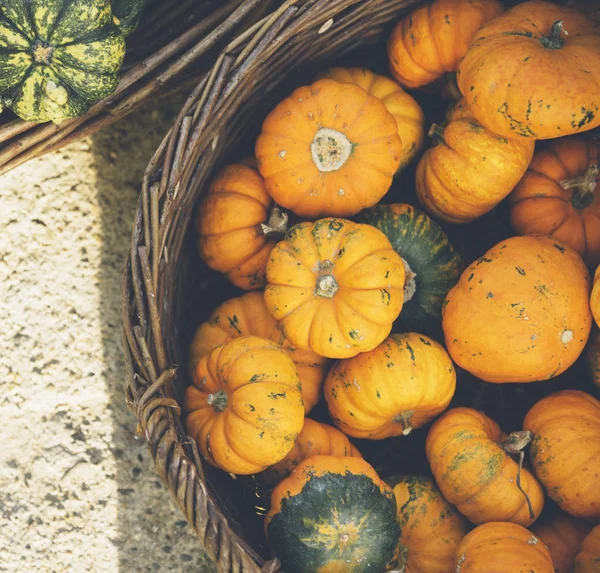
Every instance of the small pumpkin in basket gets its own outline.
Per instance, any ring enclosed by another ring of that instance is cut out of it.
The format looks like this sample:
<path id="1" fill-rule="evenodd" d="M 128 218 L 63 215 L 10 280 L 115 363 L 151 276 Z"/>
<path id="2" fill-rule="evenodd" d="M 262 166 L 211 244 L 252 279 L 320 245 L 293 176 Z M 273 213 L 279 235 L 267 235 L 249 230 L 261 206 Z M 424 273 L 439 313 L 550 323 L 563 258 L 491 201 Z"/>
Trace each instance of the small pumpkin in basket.
<path id="1" fill-rule="evenodd" d="M 252 165 L 239 163 L 230 165 L 221 170 L 212 182 L 200 207 L 196 220 L 196 228 L 199 234 L 198 245 L 199 253 L 209 267 L 225 274 L 232 283 L 242 289 L 249 290 L 260 288 L 266 284 L 265 270 L 268 257 L 272 249 L 285 232 L 287 227 L 287 215 L 276 206 L 267 192 L 262 177 Z"/>
<path id="2" fill-rule="evenodd" d="M 237 338 L 224 345 L 217 346 L 209 355 L 202 358 L 195 371 L 192 385 L 187 388 L 184 398 L 187 432 L 196 442 L 199 450 L 210 463 L 230 473 L 244 475 L 260 472 L 284 458 L 291 449 L 304 424 L 304 411 L 301 394 L 301 387 L 296 368 L 292 360 L 286 352 L 269 340 L 251 336 Z"/>
<path id="3" fill-rule="evenodd" d="M 309 349 L 321 356 L 332 358 L 347 358 L 373 349 L 387 337 L 402 307 L 405 272 L 401 257 L 396 253 L 383 233 L 371 226 L 341 219 L 329 218 L 310 223 L 300 223 L 289 230 L 284 241 L 278 243 L 271 253 L 267 266 L 268 285 L 265 290 L 265 299 L 268 310 L 275 319 L 281 322 L 285 335 L 292 344 L 301 349 Z"/>
<path id="4" fill-rule="evenodd" d="M 414 429 L 422 427 L 447 408 L 454 394 L 456 386 L 456 374 L 451 360 L 444 348 L 432 339 L 416 333 L 393 334 L 373 350 L 336 363 L 331 370 L 325 382 L 324 392 L 330 414 L 337 426 L 345 433 L 354 437 L 378 440 L 384 438 L 408 434 Z"/>
<path id="5" fill-rule="evenodd" d="M 144 11 L 153 0 L 111 0 L 114 21 L 120 29 L 124 36 L 131 34 L 137 27 Z"/>
<path id="6" fill-rule="evenodd" d="M 396 120 L 381 101 L 356 84 L 342 83 L 329 79 L 321 79 L 309 86 L 300 87 L 275 107 L 265 120 L 255 146 L 255 155 L 268 192 L 278 204 L 302 217 L 313 218 L 324 215 L 349 216 L 377 203 L 387 192 L 400 165 L 403 146 L 399 136 Z"/>
<path id="7" fill-rule="evenodd" d="M 458 545 L 470 528 L 468 523 L 444 498 L 432 479 L 422 476 L 396 476 L 386 481 L 393 487 L 396 500 L 401 531 L 397 570 L 407 573 L 455 573 L 455 556 Z"/>
<path id="8" fill-rule="evenodd" d="M 576 557 L 574 566 L 573 573 L 597 573 L 600 569 L 600 525 L 596 525 L 586 537 L 583 541 L 580 547 L 579 552 Z"/>
<path id="9" fill-rule="evenodd" d="M 543 509 L 544 499 L 542 488 L 534 476 L 525 468 L 521 467 L 524 448 L 531 438 L 529 432 L 516 432 L 507 437 L 495 421 L 474 409 L 461 407 L 452 409 L 444 414 L 432 425 L 426 439 L 426 454 L 438 486 L 445 498 L 473 523 L 479 524 L 491 521 L 505 521 L 527 526 L 535 521 Z M 512 456 L 520 456 L 520 462 L 515 461 Z"/>
<path id="10" fill-rule="evenodd" d="M 594 278 L 591 297 L 590 301 L 592 313 L 594 317 L 596 323 L 599 328 L 600 326 L 600 266 L 598 266 L 595 273 Z"/>
<path id="11" fill-rule="evenodd" d="M 600 29 L 584 14 L 551 2 L 533 0 L 518 4 L 485 25 L 478 31 L 471 46 L 460 63 L 457 73 L 458 86 L 477 121 L 494 133 L 509 138 L 551 139 L 590 130 L 600 125 Z"/>
<path id="12" fill-rule="evenodd" d="M 511 210 L 511 224 L 517 233 L 550 235 L 567 244 L 580 254 L 589 265 L 595 266 L 600 264 L 600 144 L 592 139 L 581 136 L 572 136 L 551 141 L 548 145 L 537 149 L 528 170 L 510 196 Z"/>
<path id="13" fill-rule="evenodd" d="M 218 345 L 227 343 L 236 338 L 243 336 L 256 336 L 270 340 L 282 347 L 292 359 L 297 369 L 302 387 L 301 391 L 306 414 L 310 411 L 320 399 L 323 384 L 328 368 L 328 360 L 309 350 L 302 350 L 293 346 L 284 336 L 281 326 L 269 313 L 265 305 L 263 292 L 254 291 L 224 302 L 214 311 L 208 320 L 197 329 L 190 347 L 190 371 L 192 375 L 201 359 L 209 354 Z"/>
<path id="14" fill-rule="evenodd" d="M 117 86 L 119 80 L 118 73 L 125 55 L 125 44 L 122 34 L 114 23 L 109 0 L 47 0 L 41 4 L 23 0 L 13 0 L 0 3 L 0 100 L 22 119 L 32 122 L 62 121 L 67 118 L 83 115 L 95 103 L 111 94 Z"/>
<path id="15" fill-rule="evenodd" d="M 534 471 L 547 490 L 549 495 L 562 510 L 576 517 L 587 518 L 600 518 L 600 423 L 600 402 L 587 393 L 577 390 L 564 390 L 550 395 L 537 402 L 527 414 L 523 423 L 523 428 L 533 433 L 530 456 Z"/>
<path id="16" fill-rule="evenodd" d="M 503 10 L 502 4 L 495 0 L 433 0 L 422 5 L 403 17 L 395 27 L 388 41 L 388 57 L 392 75 L 400 84 L 410 88 L 417 88 L 433 82 L 447 73 L 456 71 L 460 60 L 465 54 L 476 32 L 484 23 L 500 14 Z"/>
<path id="17" fill-rule="evenodd" d="M 430 135 L 436 144 L 423 155 L 417 167 L 415 181 L 418 198 L 427 211 L 435 217 L 451 223 L 467 223 L 483 215 L 492 209 L 510 193 L 526 171 L 534 152 L 534 142 L 527 140 L 511 140 L 487 130 L 476 120 L 462 99 L 447 114 L 445 127 L 432 124 Z"/>
<path id="18" fill-rule="evenodd" d="M 394 495 L 390 487 L 381 480 L 373 468 L 361 458 L 326 456 L 313 456 L 303 461 L 290 475 L 276 486 L 271 497 L 271 508 L 266 517 L 265 526 L 269 541 L 284 570 L 295 573 L 360 573 L 366 571 L 385 571 L 388 563 L 394 558 L 400 533 Z"/>

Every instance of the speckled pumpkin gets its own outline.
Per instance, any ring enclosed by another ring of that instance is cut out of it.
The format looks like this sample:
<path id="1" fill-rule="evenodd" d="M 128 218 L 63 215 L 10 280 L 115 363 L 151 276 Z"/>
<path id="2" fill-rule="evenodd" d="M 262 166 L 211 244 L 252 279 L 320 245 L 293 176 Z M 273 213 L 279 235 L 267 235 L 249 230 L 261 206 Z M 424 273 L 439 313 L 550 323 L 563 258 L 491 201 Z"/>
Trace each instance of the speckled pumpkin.
<path id="1" fill-rule="evenodd" d="M 270 545 L 287 573 L 356 573 L 384 571 L 396 552 L 400 531 L 396 511 L 396 502 L 391 488 L 380 479 L 374 469 L 362 459 L 349 457 L 314 456 L 305 460 L 284 480 L 277 485 L 271 496 L 271 508 L 266 517 L 265 525 Z"/>
<path id="2" fill-rule="evenodd" d="M 597 388 L 600 390 L 600 330 L 598 327 L 594 327 L 585 350 L 585 356 L 589 371 L 592 377 L 592 379 Z"/>
<path id="3" fill-rule="evenodd" d="M 523 428 L 533 433 L 530 456 L 534 471 L 552 498 L 562 510 L 576 517 L 587 518 L 600 518 L 600 427 L 600 402 L 592 396 L 584 392 L 576 390 L 564 390 L 547 396 L 535 404 L 527 414 L 523 423 Z"/>
<path id="4" fill-rule="evenodd" d="M 479 526 L 464 537 L 458 548 L 456 556 L 456 573 L 554 573 L 551 557 L 547 548 L 536 536 L 523 527 L 512 523 L 491 522 Z"/>
<path id="5" fill-rule="evenodd" d="M 267 265 L 267 286 L 265 290 L 265 299 L 268 311 L 281 323 L 287 338 L 294 345 L 329 358 L 348 358 L 373 349 L 387 337 L 402 307 L 404 295 L 405 270 L 401 257 L 396 253 L 383 233 L 371 226 L 340 219 L 329 218 L 312 223 L 301 223 L 289 230 L 284 240 L 273 249 Z"/>
<path id="6" fill-rule="evenodd" d="M 454 408 L 442 415 L 432 426 L 426 439 L 426 454 L 438 486 L 445 498 L 473 523 L 478 524 L 490 521 L 505 521 L 527 526 L 535 521 L 543 509 L 544 499 L 542 488 L 534 476 L 524 467 L 520 473 L 521 491 L 517 484 L 518 464 L 508 452 L 522 449 L 527 443 L 528 435 L 514 434 L 507 438 L 494 420 L 471 408 Z M 530 510 L 527 498 L 531 504 Z"/>
<path id="7" fill-rule="evenodd" d="M 321 78 L 329 78 L 342 83 L 354 83 L 382 101 L 387 109 L 396 120 L 398 134 L 402 142 L 399 171 L 412 161 L 422 148 L 424 140 L 424 112 L 414 98 L 403 90 L 396 82 L 384 76 L 376 74 L 364 68 L 333 68 L 317 76 Z"/>
<path id="8" fill-rule="evenodd" d="M 137 27 L 144 11 L 152 0 L 112 0 L 112 9 L 115 22 L 125 36 L 131 34 Z"/>
<path id="9" fill-rule="evenodd" d="M 598 266 L 595 273 L 590 301 L 592 314 L 598 327 L 600 327 L 600 266 Z"/>
<path id="10" fill-rule="evenodd" d="M 403 573 L 455 573 L 455 556 L 458 545 L 471 527 L 468 523 L 444 498 L 432 479 L 421 476 L 399 476 L 386 480 L 393 488 L 398 510 L 398 516 L 401 530 L 397 569 Z"/>
<path id="11" fill-rule="evenodd" d="M 274 109 L 264 121 L 255 149 L 259 169 L 265 180 L 266 188 L 277 204 L 305 218 L 315 218 L 326 215 L 349 216 L 377 203 L 387 192 L 400 165 L 403 148 L 395 118 L 386 108 L 383 102 L 356 84 L 342 83 L 329 79 L 322 79 L 309 86 L 300 87 Z"/>
<path id="12" fill-rule="evenodd" d="M 335 424 L 345 433 L 356 438 L 379 439 L 407 434 L 429 422 L 447 408 L 454 394 L 456 383 L 456 374 L 451 360 L 444 348 L 432 339 L 416 333 L 393 334 L 373 350 L 336 363 L 327 376 L 324 391 L 330 414 Z"/>
<path id="13" fill-rule="evenodd" d="M 600 525 L 598 525 L 589 533 L 583 541 L 579 549 L 579 553 L 576 555 L 573 573 L 598 573 L 600 570 Z"/>
<path id="14" fill-rule="evenodd" d="M 213 312 L 208 321 L 202 324 L 196 332 L 190 347 L 190 371 L 192 375 L 201 359 L 209 354 L 218 345 L 227 343 L 240 336 L 256 336 L 270 340 L 281 346 L 291 357 L 297 369 L 302 387 L 302 395 L 306 414 L 310 411 L 320 399 L 322 387 L 328 368 L 328 360 L 309 350 L 302 350 L 295 347 L 286 339 L 281 327 L 268 312 L 264 300 L 264 293 L 256 291 L 225 301 Z"/>
<path id="15" fill-rule="evenodd" d="M 8 0 L 0 3 L 0 99 L 22 119 L 33 122 L 59 121 L 83 114 L 95 103 L 113 93 L 119 81 L 118 73 L 125 54 L 125 44 L 122 34 L 114 23 L 109 0 Z"/>
<path id="16" fill-rule="evenodd" d="M 512 237 L 496 245 L 464 271 L 459 282 L 448 294 L 443 311 L 443 326 L 446 344 L 453 361 L 479 378 L 494 383 L 517 382 L 529 382 L 549 379 L 563 372 L 572 365 L 582 352 L 588 339 L 592 321 L 589 305 L 590 279 L 587 269 L 579 255 L 566 245 L 549 237 L 535 236 Z"/>
<path id="17" fill-rule="evenodd" d="M 300 383 L 295 365 L 287 353 L 271 341 L 256 337 L 248 336 L 236 338 L 228 343 L 217 347 L 200 361 L 194 373 L 193 382 L 186 390 L 184 400 L 187 434 L 195 439 L 199 450 L 210 463 L 230 473 L 243 475 L 257 473 L 278 462 L 285 457 L 292 447 L 303 426 L 304 414 Z"/>

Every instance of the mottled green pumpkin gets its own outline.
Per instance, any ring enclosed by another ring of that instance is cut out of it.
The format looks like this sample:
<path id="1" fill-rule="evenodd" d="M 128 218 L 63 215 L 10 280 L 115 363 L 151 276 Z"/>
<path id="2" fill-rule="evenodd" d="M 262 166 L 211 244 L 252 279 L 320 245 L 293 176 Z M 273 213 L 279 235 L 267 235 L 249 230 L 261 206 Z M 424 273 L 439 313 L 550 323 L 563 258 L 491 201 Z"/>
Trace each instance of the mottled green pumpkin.
<path id="1" fill-rule="evenodd" d="M 82 115 L 95 103 L 111 94 L 118 84 L 118 75 L 125 53 L 125 41 L 114 21 L 109 0 L 1 0 L 0 5 L 0 99 L 22 119 L 34 122 L 61 121 L 67 118 Z"/>
<path id="2" fill-rule="evenodd" d="M 439 225 L 423 212 L 407 204 L 392 204 L 390 205 L 378 205 L 362 212 L 359 216 L 360 222 L 369 224 L 376 227 L 386 235 L 393 248 L 402 258 L 406 267 L 405 302 L 400 315 L 393 325 L 393 332 L 407 332 L 416 331 L 436 337 L 441 336 L 442 305 L 449 290 L 457 283 L 463 269 L 460 255 L 454 250 L 446 235 Z"/>
<path id="3" fill-rule="evenodd" d="M 132 33 L 138 25 L 141 17 L 146 7 L 150 4 L 151 0 L 112 0 L 112 9 L 114 17 L 114 21 L 120 29 L 122 33 L 126 36 Z"/>

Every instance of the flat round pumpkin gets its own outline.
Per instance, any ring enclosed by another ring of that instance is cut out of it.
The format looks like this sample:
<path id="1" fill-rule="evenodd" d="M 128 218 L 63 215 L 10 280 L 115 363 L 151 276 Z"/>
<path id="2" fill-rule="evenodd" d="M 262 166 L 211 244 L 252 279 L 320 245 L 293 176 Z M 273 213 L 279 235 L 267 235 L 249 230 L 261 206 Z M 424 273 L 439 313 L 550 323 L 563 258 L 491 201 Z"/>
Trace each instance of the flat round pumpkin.
<path id="1" fill-rule="evenodd" d="M 198 448 L 208 462 L 230 473 L 244 475 L 260 472 L 284 458 L 291 449 L 304 424 L 304 411 L 301 394 L 301 387 L 296 368 L 288 354 L 279 346 L 268 340 L 252 336 L 238 337 L 226 344 L 218 346 L 208 355 L 201 359 L 194 373 L 192 385 L 187 388 L 184 397 L 184 408 L 187 414 L 186 423 L 187 434 L 195 439 Z"/>
<path id="2" fill-rule="evenodd" d="M 582 352 L 588 339 L 592 323 L 589 305 L 590 277 L 583 261 L 570 247 L 549 237 L 535 236 L 512 237 L 496 245 L 464 271 L 459 282 L 448 294 L 443 311 L 443 326 L 446 344 L 451 357 L 460 366 L 485 381 L 498 383 L 546 380 L 563 372 L 572 365 Z"/>
<path id="3" fill-rule="evenodd" d="M 589 394 L 576 390 L 566 390 L 551 394 L 536 403 L 527 414 L 523 423 L 523 428 L 533 433 L 530 456 L 535 473 L 557 505 L 572 516 L 584 518 L 600 518 L 600 423 L 600 402 Z"/>
<path id="4" fill-rule="evenodd" d="M 456 374 L 451 360 L 444 348 L 432 339 L 416 333 L 393 334 L 373 350 L 336 363 L 328 374 L 324 388 L 324 393 L 332 420 L 345 433 L 356 438 L 377 439 L 409 434 L 413 429 L 422 427 L 447 408 L 454 394 L 456 383 Z"/>
<path id="5" fill-rule="evenodd" d="M 594 267 L 600 263 L 600 145 L 592 139 L 581 136 L 572 136 L 549 142 L 546 146 L 538 148 L 526 173 L 510 196 L 511 210 L 511 224 L 517 233 L 550 235 L 567 244 L 580 254 L 588 264 Z"/>
<path id="6" fill-rule="evenodd" d="M 356 84 L 342 83 L 329 79 L 322 79 L 309 86 L 300 87 L 278 105 L 265 120 L 255 148 L 255 155 L 268 192 L 278 204 L 302 217 L 315 218 L 326 215 L 349 216 L 375 204 L 385 195 L 400 164 L 402 147 L 395 118 L 386 108 L 383 102 Z"/>
<path id="7" fill-rule="evenodd" d="M 373 349 L 386 338 L 402 307 L 405 272 L 401 257 L 396 253 L 383 233 L 371 226 L 340 219 L 328 218 L 312 223 L 301 223 L 289 230 L 284 240 L 273 249 L 267 267 L 268 284 L 265 290 L 265 299 L 268 310 L 281 324 L 288 340 L 298 348 L 307 349 L 327 358 L 347 358 Z"/>
<path id="8" fill-rule="evenodd" d="M 547 139 L 561 137 L 593 129 L 600 124 L 600 28 L 585 15 L 557 4 L 540 0 L 533 0 L 516 5 L 482 27 L 477 33 L 472 44 L 460 63 L 457 73 L 458 86 L 477 121 L 496 134 L 509 138 Z"/>
<path id="9" fill-rule="evenodd" d="M 310 411 L 321 398 L 321 391 L 328 369 L 328 360 L 309 350 L 302 350 L 292 345 L 286 338 L 279 323 L 269 313 L 265 305 L 263 292 L 254 291 L 228 300 L 217 307 L 208 320 L 197 329 L 190 347 L 190 371 L 193 377 L 198 364 L 203 357 L 208 355 L 216 346 L 227 343 L 236 338 L 243 336 L 256 336 L 270 340 L 283 348 L 294 361 L 302 386 L 301 392 L 306 414 Z"/>
<path id="10" fill-rule="evenodd" d="M 580 547 L 579 552 L 576 557 L 574 566 L 573 573 L 597 573 L 600 569 L 600 524 L 591 531 L 583 541 Z"/>
<path id="11" fill-rule="evenodd" d="M 384 571 L 395 555 L 400 533 L 394 495 L 390 487 L 383 482 L 372 467 L 362 459 L 349 457 L 314 456 L 305 460 L 285 479 L 276 486 L 271 496 L 271 508 L 266 517 L 265 525 L 269 541 L 284 570 L 290 573 L 361 573 L 367 571 Z"/>

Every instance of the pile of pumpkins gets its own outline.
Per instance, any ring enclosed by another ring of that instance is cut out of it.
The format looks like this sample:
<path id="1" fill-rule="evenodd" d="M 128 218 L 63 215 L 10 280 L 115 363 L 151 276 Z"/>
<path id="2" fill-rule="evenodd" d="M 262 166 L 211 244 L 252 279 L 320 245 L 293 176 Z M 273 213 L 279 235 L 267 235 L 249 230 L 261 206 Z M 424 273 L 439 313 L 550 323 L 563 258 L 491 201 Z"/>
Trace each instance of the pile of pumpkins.
<path id="1" fill-rule="evenodd" d="M 485 382 L 499 384 L 550 380 L 570 368 L 586 348 L 595 379 L 600 380 L 600 338 L 592 326 L 600 321 L 600 266 L 593 285 L 590 272 L 600 263 L 599 143 L 587 132 L 600 125 L 600 28 L 578 11 L 537 0 L 521 3 L 506 11 L 497 0 L 436 0 L 401 18 L 387 44 L 392 80 L 363 69 L 331 68 L 280 102 L 264 120 L 253 157 L 225 167 L 214 178 L 199 209 L 196 221 L 199 253 L 206 264 L 248 293 L 223 302 L 197 331 L 190 349 L 191 384 L 185 393 L 185 426 L 207 462 L 233 475 L 256 475 L 274 487 L 264 529 L 285 573 L 396 571 L 416 573 L 600 572 L 600 516 L 600 403 L 593 395 L 571 388 L 542 397 L 526 414 L 521 430 L 506 435 L 494 420 L 472 407 L 448 408 L 456 389 L 456 365 Z M 406 475 L 379 477 L 348 437 L 376 440 L 405 435 L 427 426 L 426 453 L 433 477 Z M 515 235 L 492 247 L 465 269 L 441 225 L 467 223 L 489 212 L 508 196 Z M 441 125 L 434 124 L 429 132 L 435 145 L 421 154 L 425 140 L 424 111 L 403 88 L 420 89 L 435 82 L 436 89 L 463 94 Z M 414 184 L 425 213 L 409 204 L 380 204 L 397 173 L 418 159 Z M 333 426 L 307 417 L 324 396 Z M 562 512 L 536 523 L 549 496 Z"/>

